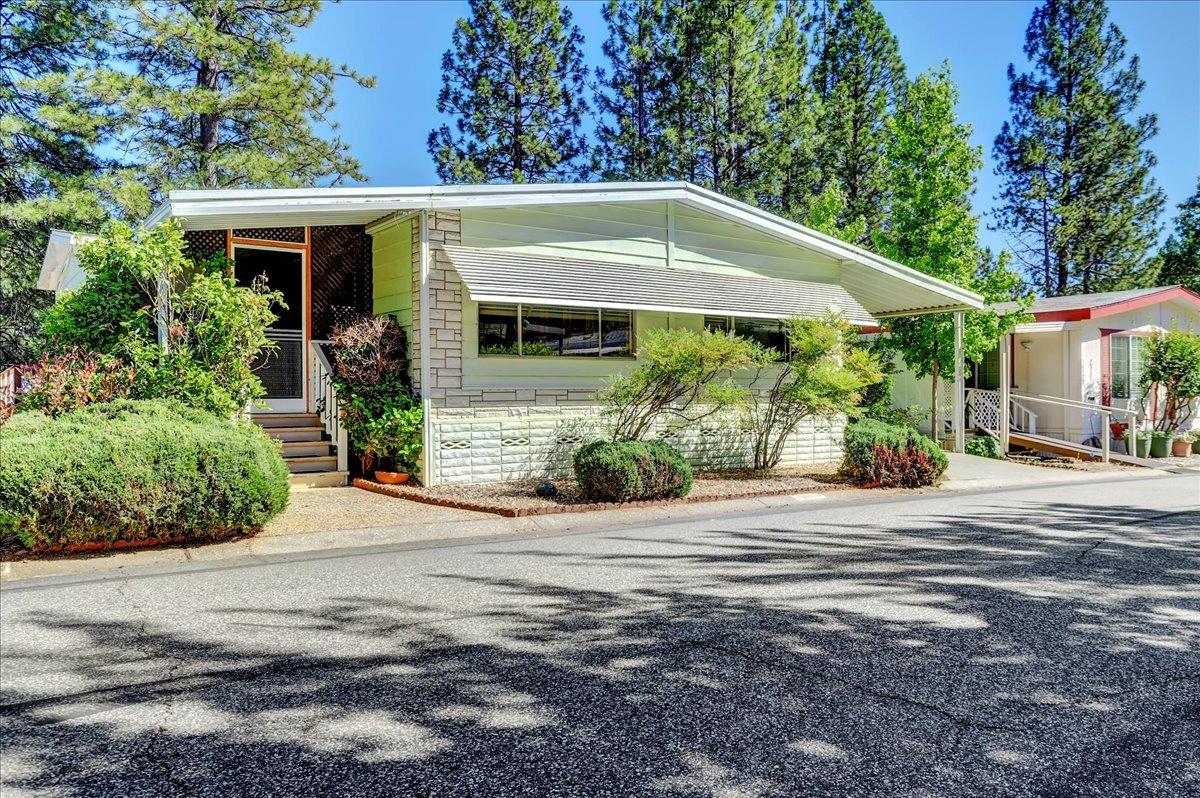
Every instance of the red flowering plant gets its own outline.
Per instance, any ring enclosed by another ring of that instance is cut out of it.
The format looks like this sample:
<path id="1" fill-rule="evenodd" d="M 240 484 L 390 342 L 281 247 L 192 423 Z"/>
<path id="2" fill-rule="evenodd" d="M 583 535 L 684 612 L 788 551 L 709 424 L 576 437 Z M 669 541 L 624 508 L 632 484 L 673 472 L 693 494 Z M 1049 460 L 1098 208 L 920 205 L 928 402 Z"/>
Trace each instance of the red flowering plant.
<path id="1" fill-rule="evenodd" d="M 65 412 L 94 403 L 111 401 L 132 396 L 138 369 L 122 363 L 116 358 L 76 348 L 67 348 L 52 354 L 45 354 L 36 363 L 20 367 L 26 386 L 18 396 L 17 404 L 20 410 L 36 410 L 55 417 Z"/>

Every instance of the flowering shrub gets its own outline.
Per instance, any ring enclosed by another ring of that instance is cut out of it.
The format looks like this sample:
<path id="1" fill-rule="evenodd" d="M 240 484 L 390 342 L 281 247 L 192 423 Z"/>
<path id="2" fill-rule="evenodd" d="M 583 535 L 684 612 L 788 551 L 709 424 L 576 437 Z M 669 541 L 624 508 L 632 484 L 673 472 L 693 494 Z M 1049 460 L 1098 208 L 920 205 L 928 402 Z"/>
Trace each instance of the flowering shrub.
<path id="1" fill-rule="evenodd" d="M 137 373 L 137 369 L 123 364 L 115 358 L 75 348 L 69 348 L 58 353 L 44 355 L 34 364 L 21 368 L 28 387 L 18 397 L 18 407 L 22 410 L 36 410 L 55 417 L 65 412 L 98 402 L 109 402 L 119 398 L 127 398 L 132 395 Z"/>

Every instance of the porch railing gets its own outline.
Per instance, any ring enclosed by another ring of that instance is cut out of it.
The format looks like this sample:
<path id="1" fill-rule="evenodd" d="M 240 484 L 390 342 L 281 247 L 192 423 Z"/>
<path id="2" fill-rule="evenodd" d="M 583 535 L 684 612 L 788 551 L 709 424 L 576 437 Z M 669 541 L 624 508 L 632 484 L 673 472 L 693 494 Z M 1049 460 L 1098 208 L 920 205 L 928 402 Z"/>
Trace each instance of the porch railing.
<path id="1" fill-rule="evenodd" d="M 310 367 L 309 372 L 311 383 L 310 395 L 313 402 L 313 409 L 318 415 L 326 432 L 334 443 L 339 471 L 348 471 L 349 453 L 348 437 L 340 419 L 340 410 L 337 391 L 333 380 L 334 370 L 323 347 L 329 341 L 313 340 L 310 343 Z"/>
<path id="2" fill-rule="evenodd" d="M 994 431 L 999 429 L 999 405 L 1000 399 L 998 391 L 972 388 L 966 390 L 966 404 L 970 411 L 973 425 Z M 1020 402 L 1016 396 L 1010 395 L 1010 423 L 1013 429 L 1036 435 L 1038 414 L 1026 405 Z"/>
<path id="3" fill-rule="evenodd" d="M 21 380 L 20 371 L 15 365 L 0 371 L 0 412 L 14 405 L 21 388 Z"/>

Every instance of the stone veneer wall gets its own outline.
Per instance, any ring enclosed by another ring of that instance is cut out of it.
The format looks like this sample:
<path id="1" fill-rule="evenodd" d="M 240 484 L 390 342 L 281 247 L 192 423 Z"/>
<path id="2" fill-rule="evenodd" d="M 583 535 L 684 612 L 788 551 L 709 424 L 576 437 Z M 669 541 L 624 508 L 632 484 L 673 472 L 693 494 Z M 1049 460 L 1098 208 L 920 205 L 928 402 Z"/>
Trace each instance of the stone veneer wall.
<path id="1" fill-rule="evenodd" d="M 430 413 L 432 468 L 436 481 L 444 483 L 477 483 L 569 474 L 572 452 L 583 442 L 601 436 L 603 423 L 592 390 L 530 388 L 464 389 L 462 381 L 462 283 L 442 247 L 461 242 L 461 221 L 457 211 L 437 211 L 429 214 L 430 270 Z M 744 467 L 752 463 L 750 440 L 731 423 L 713 420 L 681 432 L 663 428 L 657 431 L 696 466 L 714 468 Z M 794 433 L 786 446 L 783 463 L 792 465 L 840 459 L 844 419 L 824 423 L 807 423 Z M 420 251 L 419 224 L 413 224 L 413 343 L 414 365 L 422 356 L 420 336 Z M 420 369 L 414 366 L 414 385 L 420 388 Z"/>

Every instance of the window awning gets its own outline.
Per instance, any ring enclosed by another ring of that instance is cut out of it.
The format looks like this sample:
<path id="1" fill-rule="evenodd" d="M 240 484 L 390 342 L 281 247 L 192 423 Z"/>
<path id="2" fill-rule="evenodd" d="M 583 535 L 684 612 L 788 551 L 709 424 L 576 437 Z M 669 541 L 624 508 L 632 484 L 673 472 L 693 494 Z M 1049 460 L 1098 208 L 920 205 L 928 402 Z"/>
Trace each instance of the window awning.
<path id="1" fill-rule="evenodd" d="M 831 310 L 843 312 L 852 324 L 873 325 L 877 321 L 839 284 L 710 273 L 684 269 L 613 263 L 516 252 L 446 245 L 444 249 L 475 301 L 607 308 L 759 318 L 818 317 Z"/>

